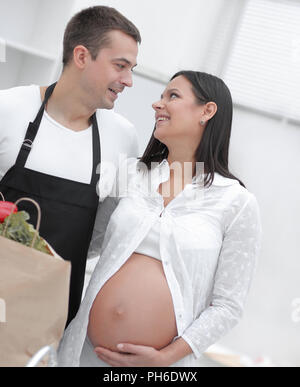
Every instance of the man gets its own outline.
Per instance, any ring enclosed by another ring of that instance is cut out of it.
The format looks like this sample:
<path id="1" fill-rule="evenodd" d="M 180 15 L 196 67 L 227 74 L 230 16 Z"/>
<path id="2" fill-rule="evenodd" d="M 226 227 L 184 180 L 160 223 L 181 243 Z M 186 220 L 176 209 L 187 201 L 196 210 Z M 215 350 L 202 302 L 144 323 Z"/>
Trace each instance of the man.
<path id="1" fill-rule="evenodd" d="M 8 201 L 14 201 L 25 196 L 35 199 L 40 204 L 42 215 L 40 233 L 50 244 L 62 258 L 72 262 L 68 323 L 76 315 L 81 299 L 87 255 L 99 201 L 98 192 L 102 198 L 109 193 L 105 187 L 110 186 L 110 177 L 101 166 L 99 187 L 97 187 L 100 161 L 117 163 L 120 152 L 129 156 L 137 156 L 137 138 L 133 126 L 125 119 L 111 110 L 118 96 L 126 87 L 132 87 L 132 70 L 135 66 L 138 49 L 141 38 L 138 30 L 130 21 L 113 8 L 101 6 L 96 6 L 83 10 L 74 16 L 67 25 L 64 36 L 63 55 L 63 72 L 57 83 L 48 87 L 41 87 L 34 85 L 9 89 L 0 91 L 0 190 Z M 30 215 L 30 222 L 35 225 L 36 219 L 35 209 L 26 202 L 22 202 L 18 210 L 26 210 Z"/>

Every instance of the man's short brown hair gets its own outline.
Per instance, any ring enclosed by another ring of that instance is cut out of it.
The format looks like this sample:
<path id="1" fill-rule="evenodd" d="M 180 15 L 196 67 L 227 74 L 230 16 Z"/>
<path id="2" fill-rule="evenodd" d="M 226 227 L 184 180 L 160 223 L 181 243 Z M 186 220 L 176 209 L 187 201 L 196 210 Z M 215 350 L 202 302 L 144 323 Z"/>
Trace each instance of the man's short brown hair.
<path id="1" fill-rule="evenodd" d="M 63 63 L 64 67 L 70 62 L 73 56 L 73 50 L 78 45 L 84 45 L 89 51 L 93 60 L 95 60 L 98 54 L 100 49 L 109 45 L 110 41 L 108 34 L 110 31 L 117 30 L 121 31 L 130 36 L 138 43 L 141 43 L 141 37 L 139 32 L 135 25 L 115 9 L 110 7 L 102 6 L 93 6 L 85 9 L 74 15 L 67 25 L 65 30 L 63 44 Z"/>

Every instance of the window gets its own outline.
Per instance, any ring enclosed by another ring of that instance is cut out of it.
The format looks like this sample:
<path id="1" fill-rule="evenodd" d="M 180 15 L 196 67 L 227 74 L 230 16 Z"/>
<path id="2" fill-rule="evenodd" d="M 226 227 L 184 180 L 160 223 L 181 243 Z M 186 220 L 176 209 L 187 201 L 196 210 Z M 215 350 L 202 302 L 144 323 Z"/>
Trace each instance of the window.
<path id="1" fill-rule="evenodd" d="M 229 53 L 227 62 L 224 69 L 223 78 L 230 88 L 234 102 L 237 104 L 265 112 L 290 120 L 300 121 L 300 15 L 300 1 L 295 0 L 248 0 Z"/>

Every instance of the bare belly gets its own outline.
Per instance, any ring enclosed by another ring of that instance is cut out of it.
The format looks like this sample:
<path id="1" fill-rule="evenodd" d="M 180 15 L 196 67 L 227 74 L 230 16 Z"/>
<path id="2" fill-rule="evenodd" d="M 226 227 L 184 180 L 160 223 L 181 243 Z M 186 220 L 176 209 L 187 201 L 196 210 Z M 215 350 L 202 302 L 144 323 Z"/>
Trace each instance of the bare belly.
<path id="1" fill-rule="evenodd" d="M 133 253 L 123 266 L 105 283 L 96 296 L 89 315 L 88 336 L 94 347 L 100 346 L 117 351 L 116 344 L 121 343 L 129 343 L 149 346 L 160 349 L 169 344 L 177 334 L 176 322 L 171 294 L 164 274 L 162 264 L 159 260 L 137 253 Z"/>

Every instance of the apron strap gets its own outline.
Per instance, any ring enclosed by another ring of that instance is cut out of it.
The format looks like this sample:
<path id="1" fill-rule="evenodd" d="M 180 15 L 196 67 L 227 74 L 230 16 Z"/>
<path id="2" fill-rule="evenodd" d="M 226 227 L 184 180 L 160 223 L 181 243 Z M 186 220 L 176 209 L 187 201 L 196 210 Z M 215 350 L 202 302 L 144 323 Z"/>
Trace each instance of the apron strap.
<path id="1" fill-rule="evenodd" d="M 55 82 L 46 89 L 44 101 L 43 101 L 39 110 L 33 122 L 29 123 L 26 133 L 25 138 L 18 154 L 15 165 L 21 167 L 25 167 L 25 165 L 32 147 L 33 143 L 38 131 L 44 112 L 45 107 L 49 99 L 52 94 L 57 82 Z M 99 179 L 97 175 L 101 172 L 99 170 L 97 174 L 97 169 L 100 168 L 101 158 L 101 154 L 100 139 L 97 120 L 95 112 L 90 119 L 92 126 L 93 155 L 93 168 L 91 180 L 91 185 L 96 186 Z"/>
<path id="2" fill-rule="evenodd" d="M 91 118 L 92 126 L 92 131 L 93 153 L 93 168 L 91 181 L 91 185 L 96 187 L 97 184 L 99 180 L 100 175 L 101 155 L 101 149 L 99 132 L 97 120 L 96 115 L 96 113 L 94 113 Z"/>
<path id="3" fill-rule="evenodd" d="M 15 163 L 17 166 L 24 167 L 30 152 L 41 122 L 46 104 L 52 93 L 57 83 L 55 83 L 48 87 L 45 93 L 45 97 L 39 110 L 37 115 L 34 120 L 34 121 L 29 123 L 25 136 L 25 138 L 21 147 Z"/>

